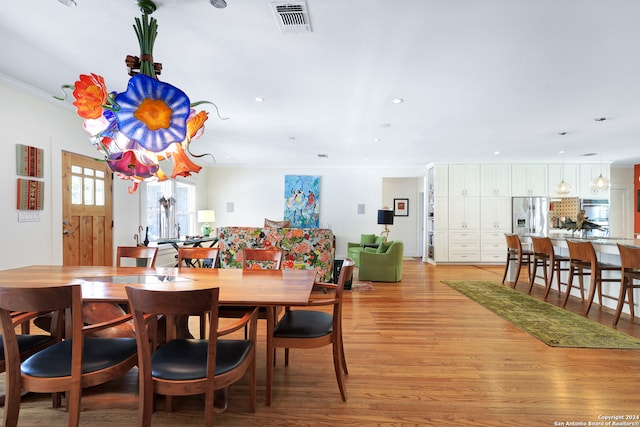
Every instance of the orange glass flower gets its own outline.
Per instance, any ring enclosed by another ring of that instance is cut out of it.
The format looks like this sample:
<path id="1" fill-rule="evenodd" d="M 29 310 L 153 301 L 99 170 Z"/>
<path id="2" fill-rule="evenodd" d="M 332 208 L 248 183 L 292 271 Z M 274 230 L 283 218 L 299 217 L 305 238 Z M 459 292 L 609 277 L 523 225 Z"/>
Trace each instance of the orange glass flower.
<path id="1" fill-rule="evenodd" d="M 102 116 L 103 112 L 103 107 L 107 98 L 107 92 L 105 83 L 103 77 L 92 73 L 89 75 L 80 75 L 80 80 L 76 81 L 73 94 L 76 100 L 73 104 L 77 109 L 77 114 L 86 119 L 96 119 Z"/>

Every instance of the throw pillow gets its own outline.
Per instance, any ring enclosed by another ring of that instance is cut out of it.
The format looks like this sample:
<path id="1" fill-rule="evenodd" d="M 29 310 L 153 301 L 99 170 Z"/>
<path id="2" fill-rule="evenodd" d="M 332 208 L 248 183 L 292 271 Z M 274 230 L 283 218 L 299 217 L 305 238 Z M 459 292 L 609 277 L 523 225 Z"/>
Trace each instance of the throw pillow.
<path id="1" fill-rule="evenodd" d="M 360 244 L 372 244 L 375 242 L 375 238 L 376 238 L 375 234 L 361 234 L 361 237 Z"/>
<path id="2" fill-rule="evenodd" d="M 380 243 L 377 250 L 377 253 L 386 253 L 390 246 L 391 246 L 392 242 L 382 242 L 384 243 Z"/>

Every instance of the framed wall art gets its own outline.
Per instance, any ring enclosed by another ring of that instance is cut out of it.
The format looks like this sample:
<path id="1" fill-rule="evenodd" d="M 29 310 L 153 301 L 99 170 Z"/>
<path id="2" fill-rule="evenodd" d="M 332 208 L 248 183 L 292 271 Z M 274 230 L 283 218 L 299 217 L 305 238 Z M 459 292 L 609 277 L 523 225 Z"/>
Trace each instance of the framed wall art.
<path id="1" fill-rule="evenodd" d="M 394 216 L 409 216 L 408 205 L 409 203 L 409 199 L 405 198 L 394 198 Z"/>

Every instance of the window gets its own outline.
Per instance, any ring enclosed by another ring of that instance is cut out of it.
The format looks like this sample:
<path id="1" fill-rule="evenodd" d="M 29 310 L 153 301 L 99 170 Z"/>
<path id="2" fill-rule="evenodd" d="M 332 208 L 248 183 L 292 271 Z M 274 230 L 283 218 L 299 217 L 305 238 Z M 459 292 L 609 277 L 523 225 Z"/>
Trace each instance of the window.
<path id="1" fill-rule="evenodd" d="M 75 165 L 71 165 L 71 201 L 72 205 L 96 206 L 105 206 L 105 175 L 104 171 L 94 169 Z"/>
<path id="2" fill-rule="evenodd" d="M 190 235 L 195 235 L 195 216 L 196 212 L 195 185 L 176 181 L 169 180 L 162 182 L 146 182 L 146 223 L 148 227 L 148 235 L 150 241 L 169 239 L 178 239 Z"/>

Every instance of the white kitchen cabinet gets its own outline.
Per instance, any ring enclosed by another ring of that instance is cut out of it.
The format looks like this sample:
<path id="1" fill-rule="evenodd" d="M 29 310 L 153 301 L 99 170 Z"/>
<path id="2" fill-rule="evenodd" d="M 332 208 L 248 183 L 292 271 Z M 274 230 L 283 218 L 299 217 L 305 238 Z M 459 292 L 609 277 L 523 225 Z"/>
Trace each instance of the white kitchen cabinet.
<path id="1" fill-rule="evenodd" d="M 506 243 L 505 232 L 501 231 L 481 231 L 481 262 L 496 264 L 504 264 L 507 256 L 507 247 Z"/>
<path id="2" fill-rule="evenodd" d="M 480 207 L 481 229 L 483 230 L 492 231 L 499 230 L 505 232 L 511 231 L 512 225 L 512 205 L 510 197 L 486 197 L 481 199 Z"/>
<path id="3" fill-rule="evenodd" d="M 436 230 L 434 234 L 435 239 L 433 259 L 436 263 L 441 262 L 447 262 L 448 260 L 449 253 L 448 234 L 448 230 Z"/>
<path id="4" fill-rule="evenodd" d="M 579 193 L 579 188 L 580 164 L 548 164 L 548 195 L 551 197 L 578 197 Z M 557 185 L 563 180 L 571 186 L 571 192 L 564 194 L 557 194 L 556 189 Z"/>
<path id="5" fill-rule="evenodd" d="M 511 196 L 511 164 L 480 164 L 480 189 L 482 197 L 504 196 L 509 197 Z"/>
<path id="6" fill-rule="evenodd" d="M 515 197 L 548 196 L 548 170 L 546 164 L 513 164 L 511 173 L 512 179 L 512 195 Z"/>
<path id="7" fill-rule="evenodd" d="M 480 229 L 480 197 L 455 197 L 453 198 L 449 198 L 449 230 L 455 230 Z"/>
<path id="8" fill-rule="evenodd" d="M 610 165 L 598 163 L 585 163 L 580 165 L 580 176 L 579 195 L 581 198 L 602 199 L 609 199 L 610 190 L 602 191 L 595 191 L 592 187 L 593 182 L 601 173 L 605 178 L 610 179 Z"/>
<path id="9" fill-rule="evenodd" d="M 480 195 L 480 164 L 450 164 L 448 173 L 449 197 L 476 197 Z"/>
<path id="10" fill-rule="evenodd" d="M 449 231 L 449 262 L 461 262 L 468 263 L 480 261 L 480 233 L 477 229 L 476 231 Z"/>

